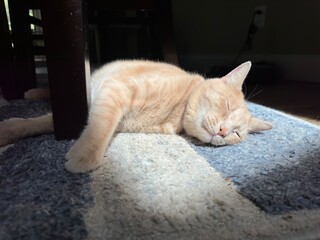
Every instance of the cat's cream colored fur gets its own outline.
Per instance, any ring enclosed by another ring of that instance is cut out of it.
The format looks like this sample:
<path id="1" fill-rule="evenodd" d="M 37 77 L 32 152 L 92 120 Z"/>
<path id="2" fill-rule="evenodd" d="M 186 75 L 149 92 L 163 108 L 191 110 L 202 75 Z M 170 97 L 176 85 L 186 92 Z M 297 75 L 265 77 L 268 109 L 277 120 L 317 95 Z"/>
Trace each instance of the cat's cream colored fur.
<path id="1" fill-rule="evenodd" d="M 241 89 L 244 80 L 251 67 L 251 62 L 244 63 L 222 78 L 209 79 L 205 80 L 202 76 L 186 72 L 179 68 L 170 64 L 148 61 L 118 61 L 105 65 L 92 75 L 91 84 L 92 93 L 88 123 L 80 137 L 71 148 L 67 154 L 66 169 L 72 172 L 84 172 L 100 167 L 105 152 L 111 139 L 115 132 L 135 132 L 173 134 L 180 133 L 183 129 L 189 135 L 197 138 L 203 142 L 215 145 L 235 144 L 243 141 L 249 132 L 266 130 L 271 129 L 271 124 L 252 117 L 247 109 Z M 13 142 L 19 138 L 39 134 L 53 132 L 52 114 L 28 119 L 10 119 L 0 123 L 0 146 Z"/>

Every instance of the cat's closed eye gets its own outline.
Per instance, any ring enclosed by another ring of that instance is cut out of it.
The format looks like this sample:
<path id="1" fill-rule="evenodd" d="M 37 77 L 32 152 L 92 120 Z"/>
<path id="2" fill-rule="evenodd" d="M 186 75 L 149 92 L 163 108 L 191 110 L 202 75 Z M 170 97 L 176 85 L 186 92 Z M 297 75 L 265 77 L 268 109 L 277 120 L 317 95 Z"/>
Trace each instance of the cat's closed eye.
<path id="1" fill-rule="evenodd" d="M 226 100 L 226 104 L 227 114 L 230 115 L 230 111 L 231 113 L 229 102 L 227 98 Z"/>
<path id="2" fill-rule="evenodd" d="M 232 132 L 236 134 L 240 139 L 241 137 L 241 136 L 238 130 L 234 129 Z"/>

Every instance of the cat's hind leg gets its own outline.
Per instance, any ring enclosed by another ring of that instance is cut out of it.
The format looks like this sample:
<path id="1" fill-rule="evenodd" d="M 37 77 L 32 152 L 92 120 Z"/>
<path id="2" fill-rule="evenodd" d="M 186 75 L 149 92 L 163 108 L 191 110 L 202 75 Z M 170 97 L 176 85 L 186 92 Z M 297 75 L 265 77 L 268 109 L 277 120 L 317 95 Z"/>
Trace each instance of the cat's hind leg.
<path id="1" fill-rule="evenodd" d="M 54 131 L 53 124 L 52 115 L 50 112 L 49 114 L 37 117 L 24 119 L 25 118 L 13 118 L 0 122 L 0 147 L 14 142 L 21 138 L 33 136 L 42 134 L 51 133 Z"/>
<path id="2" fill-rule="evenodd" d="M 48 88 L 32 88 L 34 89 L 30 89 L 24 93 L 24 99 L 32 100 L 49 99 L 50 97 L 50 92 Z"/>

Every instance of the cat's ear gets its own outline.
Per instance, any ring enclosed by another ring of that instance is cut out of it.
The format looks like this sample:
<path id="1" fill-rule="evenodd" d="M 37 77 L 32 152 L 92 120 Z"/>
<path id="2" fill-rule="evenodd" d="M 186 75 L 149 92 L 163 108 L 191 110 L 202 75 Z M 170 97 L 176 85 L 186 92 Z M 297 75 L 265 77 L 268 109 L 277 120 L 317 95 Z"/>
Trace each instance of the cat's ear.
<path id="1" fill-rule="evenodd" d="M 252 65 L 250 61 L 248 61 L 244 63 L 237 67 L 229 73 L 223 77 L 221 79 L 228 85 L 232 86 L 241 91 L 242 87 L 242 85 L 247 75 L 250 70 L 251 66 Z"/>
<path id="2" fill-rule="evenodd" d="M 249 131 L 250 132 L 258 132 L 272 129 L 272 124 L 269 122 L 261 120 L 257 118 L 252 118 L 250 122 Z"/>

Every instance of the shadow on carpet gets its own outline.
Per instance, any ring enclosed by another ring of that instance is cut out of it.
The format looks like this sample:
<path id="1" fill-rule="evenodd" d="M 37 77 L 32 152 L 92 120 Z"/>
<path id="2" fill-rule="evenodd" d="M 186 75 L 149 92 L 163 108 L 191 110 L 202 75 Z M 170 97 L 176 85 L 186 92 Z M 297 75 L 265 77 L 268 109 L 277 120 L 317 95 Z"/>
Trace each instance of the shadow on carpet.
<path id="1" fill-rule="evenodd" d="M 81 214 L 92 202 L 89 185 L 90 185 L 90 174 L 85 174 L 75 175 L 68 172 L 64 169 L 65 155 L 71 145 L 71 141 L 55 141 L 53 134 L 31 138 L 27 138 L 19 141 L 12 147 L 6 150 L 0 157 L 0 174 L 1 178 L 0 187 L 0 195 L 1 229 L 0 233 L 1 239 L 22 239 L 26 238 L 31 239 L 54 239 L 69 238 L 84 239 L 87 234 L 84 225 Z M 12 117 L 33 117 L 50 112 L 50 102 L 42 102 L 21 100 L 17 100 L 6 106 L 0 107 L 0 121 Z"/>

